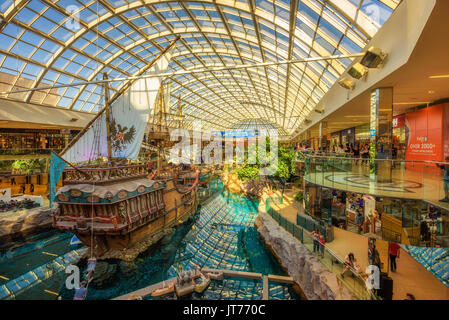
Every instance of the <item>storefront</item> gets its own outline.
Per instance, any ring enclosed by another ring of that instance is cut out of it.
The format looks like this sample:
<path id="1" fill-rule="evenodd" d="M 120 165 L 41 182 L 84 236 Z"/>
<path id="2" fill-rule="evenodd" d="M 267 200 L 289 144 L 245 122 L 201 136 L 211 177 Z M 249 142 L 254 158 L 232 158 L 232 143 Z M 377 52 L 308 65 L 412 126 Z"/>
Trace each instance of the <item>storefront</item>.
<path id="1" fill-rule="evenodd" d="M 369 123 L 355 127 L 355 144 L 359 146 L 359 149 L 362 145 L 367 144 L 368 144 L 370 140 L 370 130 Z"/>
<path id="2" fill-rule="evenodd" d="M 32 129 L 22 129 L 2 128 L 0 131 L 0 148 L 2 151 L 15 150 L 28 150 L 31 152 L 35 152 L 39 150 L 54 149 L 61 149 L 65 147 L 66 142 L 70 141 L 78 131 L 68 130 L 54 130 L 46 129 L 48 130 Z"/>
<path id="3" fill-rule="evenodd" d="M 327 188 L 307 182 L 305 189 L 305 205 L 306 213 L 313 217 L 333 226 L 356 233 L 369 234 L 375 234 L 384 240 L 424 247 L 449 247 L 449 211 L 432 205 L 422 200 L 376 197 L 369 195 Z M 363 216 L 362 226 L 356 224 L 356 217 L 359 213 Z"/>
<path id="4" fill-rule="evenodd" d="M 355 142 L 355 128 L 350 128 L 341 131 L 341 144 L 342 144 L 344 148 L 347 144 L 350 145 L 354 146 Z"/>
<path id="5" fill-rule="evenodd" d="M 335 151 L 337 150 L 339 145 L 341 144 L 341 140 L 340 131 L 332 133 L 331 134 L 331 138 L 330 136 L 331 144 L 330 143 L 331 150 L 335 149 Z"/>

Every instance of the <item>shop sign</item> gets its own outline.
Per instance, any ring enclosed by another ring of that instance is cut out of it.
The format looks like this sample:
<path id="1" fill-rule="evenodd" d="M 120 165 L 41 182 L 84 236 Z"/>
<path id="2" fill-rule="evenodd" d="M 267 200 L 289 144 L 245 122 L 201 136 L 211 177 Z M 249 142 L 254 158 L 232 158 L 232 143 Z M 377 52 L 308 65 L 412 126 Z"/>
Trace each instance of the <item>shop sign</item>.
<path id="1" fill-rule="evenodd" d="M 376 206 L 376 201 L 374 197 L 368 195 L 364 195 L 363 197 L 364 203 L 364 213 L 366 217 L 368 217 L 374 213 Z"/>
<path id="2" fill-rule="evenodd" d="M 401 114 L 403 115 L 400 115 L 393 117 L 392 124 L 393 129 L 399 128 L 403 128 L 405 125 L 405 114 Z"/>

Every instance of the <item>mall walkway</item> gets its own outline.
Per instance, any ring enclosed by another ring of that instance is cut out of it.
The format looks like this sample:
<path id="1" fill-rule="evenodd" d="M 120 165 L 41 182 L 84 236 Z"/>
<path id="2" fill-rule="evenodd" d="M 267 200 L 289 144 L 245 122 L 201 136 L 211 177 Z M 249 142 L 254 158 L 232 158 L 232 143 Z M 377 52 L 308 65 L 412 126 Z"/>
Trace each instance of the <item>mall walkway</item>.
<path id="1" fill-rule="evenodd" d="M 449 299 L 449 289 L 412 257 L 402 249 L 400 254 L 400 258 L 397 263 L 397 273 L 389 272 L 389 276 L 393 279 L 393 300 L 403 300 L 408 292 L 412 294 L 418 299 L 429 300 Z M 368 238 L 364 236 L 340 229 L 334 227 L 334 240 L 326 244 L 326 248 L 336 255 L 339 260 L 344 260 L 345 256 L 350 252 L 354 253 L 361 270 L 365 270 L 368 264 Z M 298 209 L 294 207 L 294 200 L 293 195 L 300 190 L 295 189 L 284 193 L 284 200 L 282 204 L 277 203 L 272 203 L 271 207 L 284 217 L 290 221 L 296 224 L 296 216 Z M 341 264 L 335 263 L 330 255 L 325 255 L 323 259 L 317 255 L 317 258 L 321 260 L 328 268 L 332 267 L 332 272 L 336 273 L 338 278 L 354 291 L 361 293 L 366 290 L 362 287 L 363 283 L 355 280 L 347 275 L 343 280 L 340 275 L 342 268 Z M 376 247 L 384 263 L 382 271 L 386 273 L 388 266 L 388 245 L 386 241 L 377 241 Z M 305 239 L 304 244 L 309 250 L 313 251 L 313 242 Z M 274 196 L 280 197 L 280 192 L 276 192 Z"/>

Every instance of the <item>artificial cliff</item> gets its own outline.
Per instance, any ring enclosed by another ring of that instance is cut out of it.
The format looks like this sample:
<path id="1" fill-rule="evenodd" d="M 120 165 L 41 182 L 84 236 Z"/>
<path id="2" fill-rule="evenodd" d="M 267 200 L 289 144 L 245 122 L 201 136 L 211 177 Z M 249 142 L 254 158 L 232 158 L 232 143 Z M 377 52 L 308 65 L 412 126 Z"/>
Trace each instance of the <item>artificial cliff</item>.
<path id="1" fill-rule="evenodd" d="M 51 227 L 52 223 L 51 210 L 47 207 L 38 207 L 40 208 L 29 209 L 21 211 L 8 213 L 4 213 L 0 215 L 0 242 L 6 243 L 8 241 L 28 235 Z"/>
<path id="2" fill-rule="evenodd" d="M 258 197 L 258 198 L 262 197 L 266 187 L 265 181 L 258 179 L 252 179 L 244 181 L 241 181 L 236 173 L 223 171 L 221 175 L 221 179 L 224 185 L 231 193 L 235 193 L 241 195 L 251 197 Z"/>
<path id="3" fill-rule="evenodd" d="M 302 244 L 281 227 L 266 213 L 262 210 L 259 210 L 259 215 L 255 222 L 256 228 L 263 239 L 277 257 L 282 266 L 300 287 L 307 299 L 314 300 L 350 300 L 355 299 L 349 290 L 337 279 L 336 275 L 331 272 Z"/>

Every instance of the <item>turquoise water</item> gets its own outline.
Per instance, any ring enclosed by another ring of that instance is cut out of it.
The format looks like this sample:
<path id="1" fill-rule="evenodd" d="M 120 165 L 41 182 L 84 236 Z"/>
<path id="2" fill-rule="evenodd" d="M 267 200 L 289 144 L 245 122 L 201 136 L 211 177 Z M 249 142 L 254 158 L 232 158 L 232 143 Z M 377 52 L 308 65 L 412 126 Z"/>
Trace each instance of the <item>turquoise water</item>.
<path id="1" fill-rule="evenodd" d="M 17 240 L 12 243 L 0 245 L 0 275 L 4 278 L 0 278 L 0 285 L 1 285 L 7 282 L 6 278 L 13 279 L 22 274 L 41 265 L 49 262 L 69 251 L 69 244 L 72 234 L 59 232 L 51 229 L 26 239 Z"/>
<path id="2" fill-rule="evenodd" d="M 174 276 L 177 272 L 203 266 L 214 268 L 228 269 L 281 275 L 285 275 L 274 257 L 261 240 L 254 226 L 254 221 L 257 216 L 258 201 L 252 200 L 222 191 L 201 206 L 195 216 L 143 253 L 132 263 L 115 260 L 98 263 L 95 280 L 89 285 L 88 300 L 110 299 L 153 284 Z M 262 281 L 233 278 L 229 278 L 222 281 L 212 281 L 208 289 L 201 295 L 194 294 L 183 298 L 190 299 L 261 299 Z M 72 300 L 74 292 L 65 288 L 65 273 L 60 273 L 17 296 L 17 299 L 56 299 L 57 296 L 43 290 L 58 293 L 64 299 Z M 270 299 L 299 299 L 290 286 L 270 283 Z M 68 234 L 53 233 L 45 239 L 40 239 L 27 245 L 31 247 L 36 246 L 46 241 L 56 242 L 54 252 L 59 239 L 62 247 L 68 243 L 71 233 L 66 240 L 57 238 Z M 9 275 L 13 277 L 27 271 L 28 266 L 20 265 L 22 271 Z M 219 191 L 222 187 L 221 182 L 214 181 L 211 185 Z M 29 254 L 42 258 L 39 249 Z M 82 261 L 78 265 L 84 269 L 86 261 Z M 4 270 L 0 261 L 0 275 Z"/>

